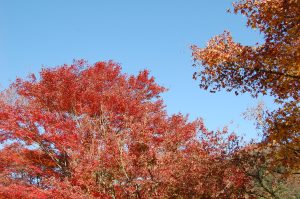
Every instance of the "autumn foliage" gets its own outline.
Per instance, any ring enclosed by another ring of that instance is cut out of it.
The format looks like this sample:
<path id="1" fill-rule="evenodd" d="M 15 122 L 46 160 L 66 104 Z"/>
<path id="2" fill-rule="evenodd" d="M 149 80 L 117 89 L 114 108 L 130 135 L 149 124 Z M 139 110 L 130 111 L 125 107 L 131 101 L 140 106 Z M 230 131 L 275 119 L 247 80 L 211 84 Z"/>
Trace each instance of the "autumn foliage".
<path id="1" fill-rule="evenodd" d="M 194 74 L 194 78 L 200 80 L 200 87 L 214 92 L 224 89 L 227 91 L 235 91 L 236 94 L 243 93 L 249 93 L 256 98 L 259 94 L 272 96 L 278 108 L 277 110 L 265 112 L 263 115 L 264 122 L 259 126 L 265 131 L 262 144 L 264 148 L 272 146 L 273 150 L 272 157 L 275 165 L 280 164 L 291 169 L 296 171 L 300 169 L 300 139 L 299 135 L 300 125 L 300 114 L 299 110 L 300 90 L 300 7 L 300 2 L 296 0 L 241 0 L 233 4 L 234 8 L 234 13 L 246 16 L 247 20 L 247 26 L 254 29 L 258 29 L 264 37 L 264 42 L 253 46 L 244 45 L 234 41 L 229 31 L 227 31 L 211 39 L 205 48 L 200 48 L 196 46 L 192 47 L 195 66 L 200 65 L 199 70 Z M 256 117 L 261 120 L 262 114 Z"/>
<path id="2" fill-rule="evenodd" d="M 0 153 L 0 192 L 1 198 L 159 198 L 237 198 L 244 195 L 248 184 L 248 179 L 234 161 L 230 158 L 238 148 L 239 142 L 235 134 L 228 134 L 226 129 L 214 132 L 207 130 L 201 120 L 189 121 L 187 117 L 180 114 L 168 116 L 164 109 L 164 105 L 160 95 L 165 89 L 155 83 L 154 78 L 149 76 L 148 71 L 142 71 L 136 76 L 130 76 L 121 73 L 121 69 L 119 65 L 113 62 L 99 62 L 93 65 L 89 65 L 83 61 L 77 61 L 70 65 L 66 65 L 42 70 L 39 77 L 32 76 L 27 80 L 17 79 L 10 89 L 2 92 L 0 104 L 0 139 L 2 143 Z"/>
<path id="3" fill-rule="evenodd" d="M 119 65 L 113 62 L 100 62 L 90 65 L 84 60 L 74 61 L 74 64 L 42 69 L 38 76 L 32 74 L 26 79 L 18 79 L 7 89 L 0 92 L 0 198 L 76 199 L 111 198 L 135 198 L 139 199 L 156 198 L 182 199 L 187 198 L 203 199 L 224 198 L 291 198 L 299 196 L 299 146 L 300 57 L 299 32 L 300 0 L 241 0 L 234 4 L 234 13 L 240 13 L 246 16 L 248 27 L 259 29 L 264 36 L 264 42 L 253 46 L 248 46 L 235 42 L 228 31 L 211 39 L 205 48 L 192 47 L 195 64 L 199 69 L 193 76 L 200 81 L 200 87 L 214 92 L 224 89 L 238 94 L 247 92 L 256 97 L 261 94 L 273 96 L 279 109 L 256 115 L 259 127 L 263 129 L 264 135 L 261 142 L 248 144 L 225 128 L 217 131 L 208 130 L 201 119 L 192 120 L 181 114 L 168 115 L 160 95 L 167 90 L 156 83 L 147 70 L 140 72 L 137 76 L 123 74 Z"/>

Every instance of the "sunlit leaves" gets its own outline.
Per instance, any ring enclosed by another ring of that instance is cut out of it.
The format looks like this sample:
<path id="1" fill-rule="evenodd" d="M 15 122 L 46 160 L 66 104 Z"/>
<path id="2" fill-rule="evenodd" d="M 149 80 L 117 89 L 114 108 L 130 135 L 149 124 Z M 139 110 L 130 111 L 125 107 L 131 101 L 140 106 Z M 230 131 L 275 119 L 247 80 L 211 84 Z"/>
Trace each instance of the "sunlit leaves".
<path id="1" fill-rule="evenodd" d="M 234 134 L 228 134 L 227 130 L 213 132 L 206 129 L 202 120 L 189 121 L 187 117 L 180 114 L 168 116 L 159 95 L 166 90 L 155 83 L 154 78 L 149 76 L 149 71 L 142 71 L 136 76 L 130 76 L 121 73 L 121 67 L 113 62 L 99 62 L 93 65 L 89 65 L 84 61 L 77 61 L 70 65 L 65 65 L 52 68 L 43 68 L 38 78 L 33 75 L 27 80 L 17 79 L 10 89 L 15 91 L 8 95 L 6 91 L 1 94 L 0 119 L 0 131 L 1 141 L 4 145 L 0 152 L 1 168 L 1 194 L 8 198 L 120 198 L 171 198 L 202 197 L 219 198 L 238 197 L 244 195 L 243 191 L 247 185 L 247 177 L 243 175 L 229 157 L 239 148 L 238 139 Z M 12 195 L 11 190 L 17 186 L 20 190 Z M 231 176 L 229 172 L 237 172 Z"/>
<path id="2" fill-rule="evenodd" d="M 300 89 L 300 25 L 299 21 L 300 11 L 300 2 L 297 0 L 274 0 L 270 1 L 266 0 L 262 1 L 258 0 L 240 0 L 233 4 L 234 8 L 234 13 L 239 13 L 247 17 L 247 27 L 259 29 L 264 38 L 264 42 L 253 46 L 249 46 L 234 42 L 230 33 L 226 31 L 210 40 L 205 48 L 200 48 L 196 46 L 192 47 L 195 66 L 199 64 L 199 69 L 194 75 L 194 79 L 200 80 L 200 88 L 206 89 L 212 92 L 218 91 L 222 89 L 229 91 L 234 91 L 236 95 L 247 92 L 256 97 L 261 94 L 264 95 L 270 95 L 274 97 L 274 101 L 280 108 L 271 113 L 266 113 L 257 117 L 264 132 L 263 144 L 272 145 L 276 154 L 272 159 L 280 161 L 284 164 L 294 169 L 299 168 L 300 163 L 298 158 L 294 158 L 294 156 L 299 156 L 299 111 Z"/>

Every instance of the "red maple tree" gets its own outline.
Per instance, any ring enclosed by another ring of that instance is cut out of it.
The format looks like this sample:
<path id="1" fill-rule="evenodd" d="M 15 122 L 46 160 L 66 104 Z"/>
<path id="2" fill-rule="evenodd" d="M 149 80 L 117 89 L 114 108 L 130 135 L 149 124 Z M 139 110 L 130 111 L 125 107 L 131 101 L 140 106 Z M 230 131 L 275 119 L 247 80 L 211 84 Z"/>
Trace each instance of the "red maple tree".
<path id="1" fill-rule="evenodd" d="M 66 65 L 42 70 L 38 79 L 33 75 L 27 80 L 17 79 L 10 88 L 1 93 L 0 108 L 0 140 L 2 144 L 0 151 L 0 198 L 163 198 L 238 198 L 244 196 L 247 187 L 248 179 L 230 157 L 238 147 L 238 140 L 236 136 L 228 134 L 226 129 L 219 131 L 208 131 L 200 119 L 190 122 L 187 117 L 180 114 L 168 116 L 166 112 L 160 94 L 166 90 L 157 84 L 145 69 L 136 76 L 130 76 L 121 73 L 121 69 L 119 65 L 113 62 L 99 62 L 93 65 L 89 65 L 84 61 L 80 60 L 71 65 Z"/>

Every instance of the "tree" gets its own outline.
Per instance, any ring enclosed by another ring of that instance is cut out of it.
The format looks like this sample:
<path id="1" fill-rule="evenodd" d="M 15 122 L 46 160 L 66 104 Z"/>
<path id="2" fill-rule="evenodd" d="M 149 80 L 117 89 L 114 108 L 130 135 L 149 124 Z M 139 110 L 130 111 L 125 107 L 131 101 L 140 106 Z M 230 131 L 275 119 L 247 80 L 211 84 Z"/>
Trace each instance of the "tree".
<path id="1" fill-rule="evenodd" d="M 300 114 L 299 110 L 300 90 L 300 7 L 300 2 L 297 0 L 241 0 L 233 4 L 234 8 L 234 13 L 240 13 L 247 17 L 247 26 L 255 29 L 259 29 L 264 36 L 264 43 L 253 46 L 249 46 L 234 42 L 231 34 L 227 31 L 211 39 L 205 48 L 192 47 L 195 65 L 200 64 L 199 71 L 195 72 L 194 78 L 200 80 L 200 88 L 207 89 L 214 92 L 224 89 L 228 91 L 235 91 L 236 94 L 248 92 L 255 98 L 260 94 L 274 96 L 274 101 L 280 108 L 272 112 L 265 113 L 265 121 L 263 126 L 264 132 L 264 137 L 262 145 L 272 145 L 274 149 L 273 157 L 277 157 L 274 161 L 297 171 L 300 167 L 300 133 Z"/>
<path id="2" fill-rule="evenodd" d="M 113 62 L 99 62 L 93 65 L 89 65 L 84 61 L 80 60 L 71 65 L 65 65 L 53 68 L 44 68 L 40 73 L 40 78 L 32 74 L 28 80 L 18 79 L 5 91 L 1 92 L 0 103 L 0 140 L 2 144 L 0 151 L 0 198 L 163 198 L 236 198 L 244 196 L 249 180 L 231 160 L 230 156 L 239 148 L 239 139 L 233 134 L 228 134 L 227 130 L 217 131 L 207 131 L 201 119 L 189 122 L 187 117 L 180 114 L 168 116 L 159 95 L 166 89 L 156 84 L 153 77 L 149 77 L 148 71 L 142 71 L 136 76 L 130 76 L 121 73 L 121 69 L 119 65 Z"/>
<path id="3" fill-rule="evenodd" d="M 253 195 L 259 198 L 281 199 L 282 198 L 290 199 L 299 197 L 300 190 L 299 186 L 300 180 L 297 175 L 290 175 L 286 176 L 287 170 L 286 166 L 278 165 L 273 165 L 273 161 L 272 156 L 273 151 L 271 147 L 262 147 L 256 144 L 250 144 L 244 147 L 239 150 L 231 157 L 232 161 L 236 163 L 236 165 L 244 174 L 250 178 L 248 188 L 246 191 L 248 194 Z"/>

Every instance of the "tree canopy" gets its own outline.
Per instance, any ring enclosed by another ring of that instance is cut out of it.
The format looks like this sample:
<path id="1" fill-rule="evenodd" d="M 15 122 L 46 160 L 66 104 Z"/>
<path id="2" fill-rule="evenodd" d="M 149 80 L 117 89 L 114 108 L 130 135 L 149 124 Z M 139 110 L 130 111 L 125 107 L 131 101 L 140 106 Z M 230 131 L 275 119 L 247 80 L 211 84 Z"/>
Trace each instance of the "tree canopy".
<path id="1" fill-rule="evenodd" d="M 2 92 L 0 104 L 0 139 L 3 146 L 0 151 L 0 195 L 6 198 L 196 198 L 236 198 L 245 194 L 248 180 L 242 171 L 229 157 L 238 147 L 238 138 L 233 134 L 229 134 L 226 129 L 219 131 L 207 131 L 201 119 L 189 122 L 187 117 L 180 114 L 167 116 L 160 93 L 166 90 L 154 82 L 154 78 L 149 76 L 148 71 L 142 71 L 136 76 L 130 76 L 121 73 L 121 69 L 119 65 L 113 62 L 99 62 L 93 65 L 89 65 L 83 61 L 78 61 L 71 65 L 65 65 L 50 69 L 43 69 L 38 78 L 33 75 L 27 80 L 17 79 L 8 90 Z"/>
<path id="2" fill-rule="evenodd" d="M 278 104 L 279 108 L 272 112 L 266 112 L 264 115 L 264 140 L 263 144 L 273 145 L 277 155 L 277 160 L 283 164 L 294 169 L 299 169 L 300 163 L 299 157 L 300 149 L 300 120 L 299 104 L 300 96 L 300 5 L 299 0 L 241 0 L 233 4 L 234 8 L 234 13 L 239 13 L 247 17 L 247 26 L 254 29 L 259 29 L 260 33 L 264 36 L 264 42 L 253 46 L 244 45 L 234 41 L 231 35 L 228 31 L 211 39 L 205 48 L 200 48 L 196 46 L 192 46 L 194 61 L 195 59 L 195 66 L 199 64 L 198 71 L 194 73 L 194 78 L 200 80 L 200 88 L 206 89 L 214 92 L 224 89 L 228 91 L 235 91 L 236 94 L 248 92 L 255 98 L 260 94 L 274 96 L 274 102 Z"/>
<path id="3" fill-rule="evenodd" d="M 274 96 L 274 102 L 278 104 L 278 110 L 255 113 L 259 127 L 263 129 L 264 136 L 261 142 L 245 144 L 242 139 L 226 128 L 215 131 L 208 130 L 202 119 L 192 120 L 180 113 L 172 115 L 167 114 L 161 94 L 167 90 L 156 83 L 147 70 L 142 71 L 137 75 L 128 75 L 121 72 L 121 66 L 113 61 L 95 63 L 91 65 L 83 60 L 78 60 L 71 64 L 42 69 L 37 76 L 33 74 L 24 79 L 18 78 L 5 90 L 0 92 L 0 198 L 35 198 L 42 199 L 57 198 L 61 199 L 126 198 L 172 198 L 176 199 L 195 198 L 208 199 L 249 198 L 288 198 L 299 197 L 300 119 L 299 105 L 300 95 L 300 51 L 299 38 L 300 4 L 299 0 L 240 0 L 234 4 L 234 13 L 240 13 L 248 18 L 247 25 L 252 28 L 257 28 L 264 36 L 264 42 L 253 46 L 248 46 L 235 42 L 228 31 L 211 39 L 205 48 L 192 47 L 195 64 L 199 68 L 193 77 L 200 81 L 200 87 L 214 92 L 224 89 L 238 94 L 247 92 L 256 98 L 259 94 Z"/>

